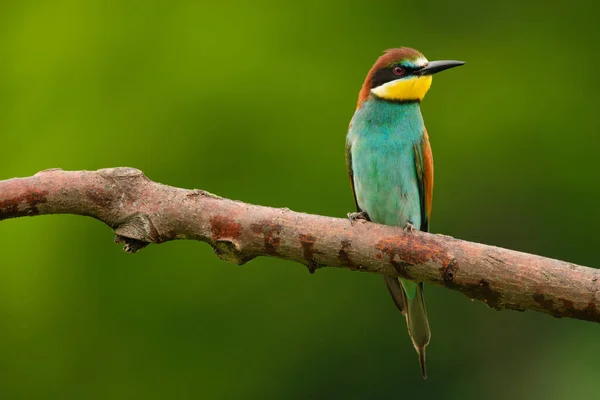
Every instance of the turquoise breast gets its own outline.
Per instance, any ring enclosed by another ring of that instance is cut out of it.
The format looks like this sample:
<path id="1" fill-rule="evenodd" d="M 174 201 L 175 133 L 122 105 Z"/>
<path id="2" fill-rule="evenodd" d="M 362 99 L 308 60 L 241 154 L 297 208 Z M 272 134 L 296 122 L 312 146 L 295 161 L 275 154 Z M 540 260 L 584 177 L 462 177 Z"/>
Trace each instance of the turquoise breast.
<path id="1" fill-rule="evenodd" d="M 421 206 L 418 180 L 415 161 L 415 145 L 420 146 L 423 138 L 424 126 L 419 103 L 396 103 L 383 100 L 371 96 L 354 115 L 346 138 L 351 147 L 352 166 L 355 191 L 359 207 L 368 214 L 371 220 L 380 224 L 403 226 L 409 221 L 419 230 L 421 223 Z"/>

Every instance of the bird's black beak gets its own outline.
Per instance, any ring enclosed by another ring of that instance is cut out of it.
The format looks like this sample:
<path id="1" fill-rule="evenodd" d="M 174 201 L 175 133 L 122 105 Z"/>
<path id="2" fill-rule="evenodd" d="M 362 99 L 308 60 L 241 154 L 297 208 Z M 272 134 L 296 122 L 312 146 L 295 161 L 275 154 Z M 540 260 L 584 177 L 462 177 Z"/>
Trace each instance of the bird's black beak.
<path id="1" fill-rule="evenodd" d="M 425 66 L 419 70 L 415 71 L 415 75 L 421 76 L 430 75 L 452 68 L 460 66 L 466 63 L 461 61 L 447 60 L 443 60 L 441 61 L 434 61 L 430 62 Z"/>

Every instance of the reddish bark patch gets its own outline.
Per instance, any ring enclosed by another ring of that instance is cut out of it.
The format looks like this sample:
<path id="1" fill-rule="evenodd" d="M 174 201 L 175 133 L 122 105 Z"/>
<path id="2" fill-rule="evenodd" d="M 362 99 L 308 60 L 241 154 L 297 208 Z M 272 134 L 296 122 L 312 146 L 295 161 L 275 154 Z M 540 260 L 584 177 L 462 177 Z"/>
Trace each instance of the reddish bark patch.
<path id="1" fill-rule="evenodd" d="M 588 303 L 587 307 L 583 309 L 576 309 L 573 302 L 565 299 L 560 299 L 563 303 L 565 305 L 565 309 L 563 314 L 567 317 L 591 321 L 600 322 L 600 315 L 599 311 L 596 307 L 595 303 L 593 302 Z"/>
<path id="2" fill-rule="evenodd" d="M 31 189 L 31 190 L 19 196 L 11 198 L 7 200 L 0 200 L 0 220 L 5 219 L 26 216 L 32 216 L 40 214 L 38 207 L 39 205 L 47 202 L 48 191 L 46 191 L 35 189 Z"/>
<path id="3" fill-rule="evenodd" d="M 491 287 L 489 282 L 483 279 L 476 283 L 467 283 L 469 284 L 459 283 L 453 279 L 452 281 L 446 282 L 446 287 L 457 290 L 461 292 L 470 298 L 480 300 L 487 304 L 490 308 L 498 310 L 502 309 L 502 302 L 500 294 Z"/>
<path id="4" fill-rule="evenodd" d="M 354 262 L 350 257 L 349 251 L 353 248 L 350 240 L 345 239 L 341 241 L 341 247 L 338 253 L 338 258 L 341 263 L 346 266 L 351 270 L 356 271 L 364 271 L 366 268 L 363 266 Z M 381 259 L 382 255 L 377 253 L 376 258 Z"/>
<path id="5" fill-rule="evenodd" d="M 547 311 L 552 315 L 558 318 L 565 317 L 573 318 L 597 322 L 600 322 L 600 312 L 597 308 L 594 302 L 589 302 L 586 308 L 582 309 L 576 309 L 573 301 L 563 298 L 557 299 L 563 304 L 564 310 L 557 307 L 555 302 L 550 299 L 546 298 L 546 296 L 538 292 L 532 296 L 533 300 L 542 308 Z"/>
<path id="6" fill-rule="evenodd" d="M 407 269 L 411 266 L 424 264 L 430 261 L 436 262 L 445 268 L 451 263 L 452 259 L 443 249 L 439 244 L 431 240 L 424 240 L 420 236 L 417 240 L 413 233 L 409 233 L 402 236 L 394 236 L 381 239 L 376 245 L 376 249 L 380 251 L 383 256 L 387 256 L 389 262 L 401 276 L 410 279 Z"/>
<path id="7" fill-rule="evenodd" d="M 413 262 L 413 257 L 409 254 L 407 258 L 407 253 L 404 248 L 404 247 L 398 244 L 399 239 L 398 237 L 382 238 L 375 246 L 377 250 L 381 252 L 380 258 L 387 256 L 389 262 L 395 269 L 397 273 L 406 278 L 409 278 L 407 267 L 418 264 L 418 262 Z"/>
<path id="8" fill-rule="evenodd" d="M 281 243 L 281 240 L 279 236 L 283 228 L 281 224 L 277 224 L 272 222 L 268 220 L 264 220 L 260 222 L 251 225 L 251 229 L 255 234 L 262 235 L 264 240 L 264 250 L 266 254 L 271 255 L 277 255 L 277 249 Z"/>
<path id="9" fill-rule="evenodd" d="M 446 285 L 450 284 L 453 282 L 457 272 L 458 272 L 458 268 L 456 260 L 452 260 L 447 266 L 441 266 L 440 271 L 442 279 Z"/>
<path id="10" fill-rule="evenodd" d="M 352 270 L 363 269 L 354 263 L 351 259 L 349 253 L 352 247 L 350 240 L 341 240 L 341 247 L 338 253 L 338 258 L 342 265 L 346 266 Z M 381 255 L 377 254 L 377 258 L 381 259 Z"/>
<path id="11" fill-rule="evenodd" d="M 312 235 L 308 234 L 300 234 L 299 237 L 301 245 L 303 249 L 303 256 L 307 263 L 308 268 L 310 273 L 312 274 L 318 269 L 319 265 L 315 258 L 315 255 L 320 253 L 315 249 L 316 238 Z"/>
<path id="12" fill-rule="evenodd" d="M 215 216 L 210 219 L 212 238 L 214 240 L 227 238 L 237 240 L 240 236 L 243 229 L 242 225 L 234 221 L 232 218 L 224 216 Z"/>
<path id="13" fill-rule="evenodd" d="M 553 310 L 554 308 L 554 304 L 552 300 L 546 299 L 545 295 L 542 294 L 538 292 L 539 293 L 535 293 L 532 297 L 533 300 L 544 309 L 549 310 Z"/>
<path id="14" fill-rule="evenodd" d="M 562 299 L 560 299 L 563 304 L 563 305 L 565 308 L 566 309 L 575 309 L 573 301 L 561 298 Z"/>
<path id="15" fill-rule="evenodd" d="M 547 299 L 545 295 L 541 293 L 537 292 L 532 297 L 533 300 L 543 309 L 547 311 L 552 315 L 558 318 L 562 317 L 560 314 L 559 310 L 554 306 L 554 302 L 550 299 Z"/>
<path id="16" fill-rule="evenodd" d="M 416 238 L 413 233 L 408 233 L 403 236 L 395 236 L 382 239 L 376 244 L 376 249 L 389 259 L 390 264 L 394 267 L 399 274 L 410 279 L 406 267 L 424 264 L 430 261 L 440 264 L 443 268 L 447 268 L 451 263 L 453 259 L 442 247 L 441 245 L 432 240 L 424 240 L 423 237 Z"/>
<path id="17" fill-rule="evenodd" d="M 470 287 L 473 293 L 481 299 L 490 307 L 497 310 L 501 309 L 500 295 L 495 291 L 491 288 L 489 282 L 483 279 L 481 279 L 478 284 Z"/>

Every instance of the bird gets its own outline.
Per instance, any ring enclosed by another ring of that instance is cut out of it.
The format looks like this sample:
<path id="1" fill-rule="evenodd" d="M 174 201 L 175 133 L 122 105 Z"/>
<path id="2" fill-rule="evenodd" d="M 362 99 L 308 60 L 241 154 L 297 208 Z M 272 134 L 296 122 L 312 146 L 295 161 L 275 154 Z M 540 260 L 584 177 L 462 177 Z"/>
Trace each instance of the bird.
<path id="1" fill-rule="evenodd" d="M 358 218 L 385 225 L 400 226 L 409 234 L 414 230 L 429 231 L 434 179 L 432 153 L 428 135 L 421 112 L 420 104 L 431 85 L 433 74 L 466 64 L 456 60 L 429 61 L 417 50 L 406 47 L 387 50 L 376 61 L 368 73 L 359 93 L 357 106 L 346 136 L 346 163 L 357 212 L 347 214 L 353 224 Z M 419 358 L 423 379 L 427 377 L 425 350 L 431 336 L 423 294 L 423 283 L 384 275 L 385 282 L 396 306 L 406 318 L 408 332 Z"/>

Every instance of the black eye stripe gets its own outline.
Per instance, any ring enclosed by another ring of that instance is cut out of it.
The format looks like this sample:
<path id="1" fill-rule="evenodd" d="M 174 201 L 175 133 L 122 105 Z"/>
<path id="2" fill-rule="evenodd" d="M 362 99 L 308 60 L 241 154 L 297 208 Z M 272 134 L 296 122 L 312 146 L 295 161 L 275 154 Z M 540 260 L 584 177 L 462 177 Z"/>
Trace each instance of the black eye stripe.
<path id="1" fill-rule="evenodd" d="M 416 68 L 409 67 L 399 64 L 388 66 L 375 72 L 371 80 L 371 87 L 374 88 L 376 87 L 397 79 L 408 76 L 413 75 L 416 70 Z M 400 75 L 394 73 L 394 67 L 399 67 L 403 69 L 404 73 Z"/>

